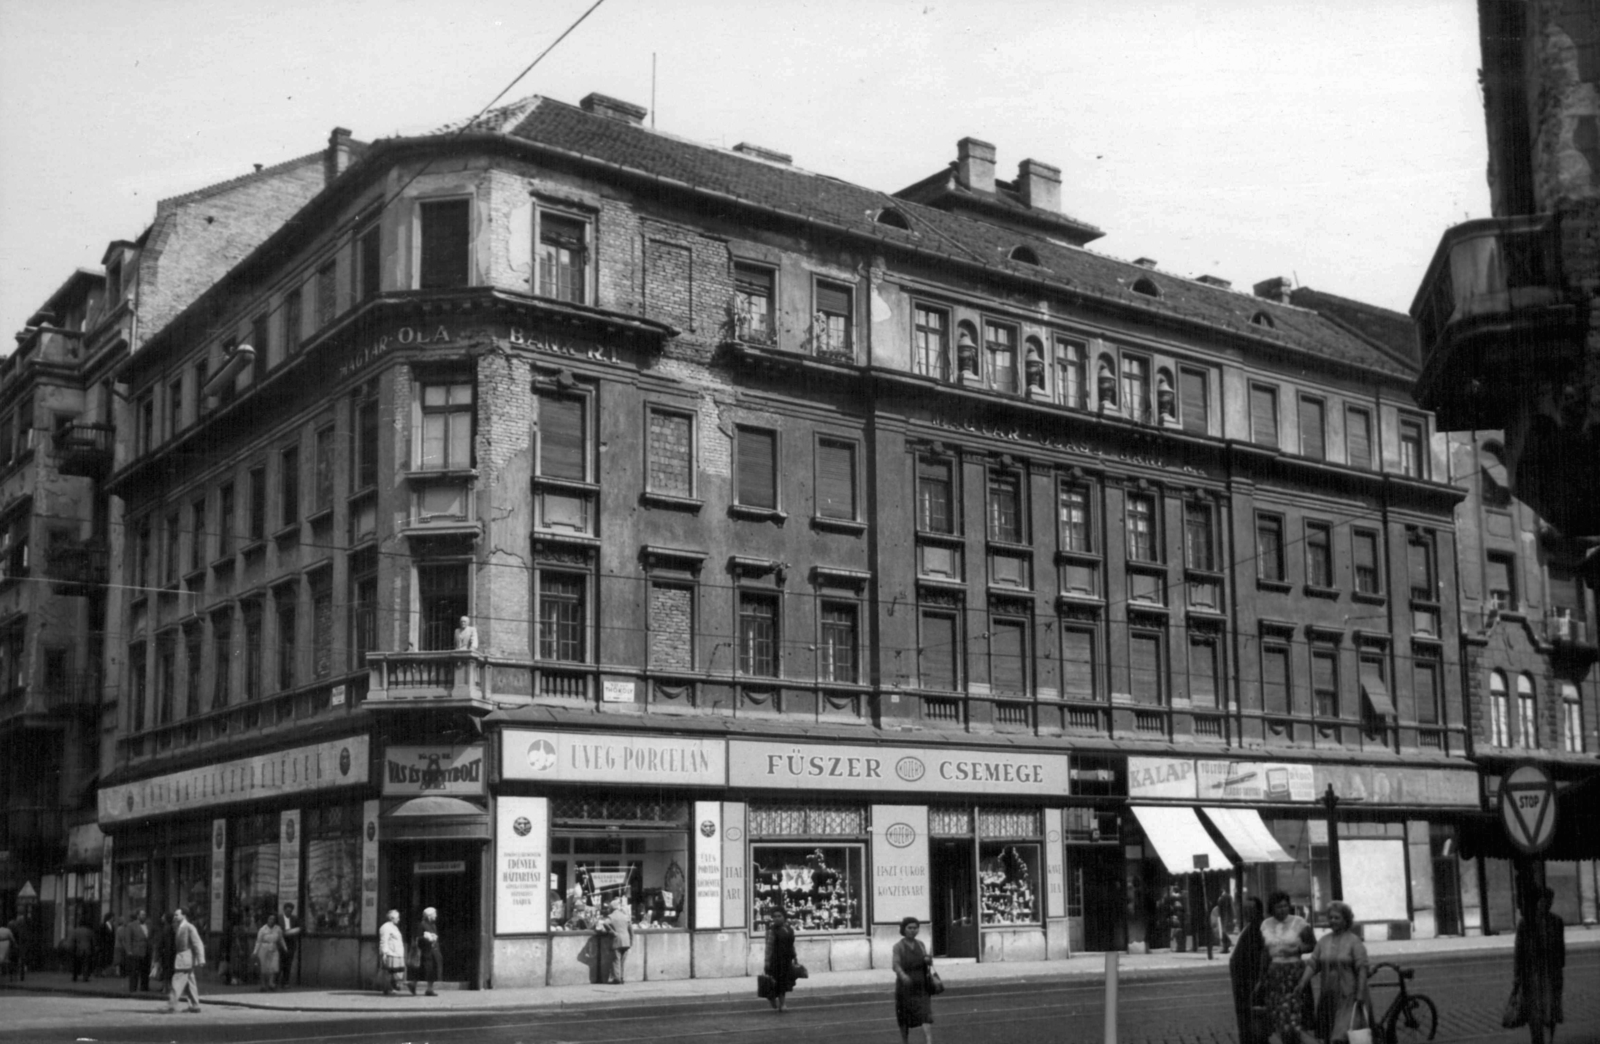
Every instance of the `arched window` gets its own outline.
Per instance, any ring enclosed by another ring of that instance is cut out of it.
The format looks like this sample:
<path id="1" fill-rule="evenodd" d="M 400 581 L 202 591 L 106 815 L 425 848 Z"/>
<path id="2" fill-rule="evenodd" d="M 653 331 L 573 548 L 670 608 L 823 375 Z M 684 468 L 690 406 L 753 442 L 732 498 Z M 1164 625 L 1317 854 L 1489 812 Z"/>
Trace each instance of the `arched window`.
<path id="1" fill-rule="evenodd" d="M 1252 324 L 1271 329 L 1275 327 L 1275 321 L 1271 316 L 1263 311 L 1259 311 L 1254 314 L 1250 320 Z"/>
<path id="2" fill-rule="evenodd" d="M 1017 262 L 1035 266 L 1039 266 L 1041 263 L 1035 251 L 1031 248 L 1020 244 L 1010 252 L 1010 259 Z"/>
<path id="3" fill-rule="evenodd" d="M 1490 675 L 1492 746 L 1500 748 L 1510 747 L 1509 720 L 1510 712 L 1507 682 L 1505 674 L 1498 670 L 1493 670 Z"/>
<path id="4" fill-rule="evenodd" d="M 1532 678 L 1525 673 L 1518 676 L 1518 745 L 1525 749 L 1536 749 L 1539 745 L 1538 738 L 1537 713 L 1534 684 Z"/>
<path id="5" fill-rule="evenodd" d="M 1571 682 L 1563 681 L 1560 686 L 1561 690 L 1563 718 L 1563 739 L 1564 749 L 1569 752 L 1580 753 L 1584 751 L 1583 719 L 1579 688 Z"/>
<path id="6" fill-rule="evenodd" d="M 1132 288 L 1133 292 L 1146 296 L 1158 299 L 1161 295 L 1160 289 L 1154 281 L 1147 277 L 1141 277 L 1133 284 Z"/>
<path id="7" fill-rule="evenodd" d="M 886 207 L 879 212 L 876 218 L 876 223 L 903 230 L 910 230 L 909 222 L 902 212 L 892 207 Z"/>

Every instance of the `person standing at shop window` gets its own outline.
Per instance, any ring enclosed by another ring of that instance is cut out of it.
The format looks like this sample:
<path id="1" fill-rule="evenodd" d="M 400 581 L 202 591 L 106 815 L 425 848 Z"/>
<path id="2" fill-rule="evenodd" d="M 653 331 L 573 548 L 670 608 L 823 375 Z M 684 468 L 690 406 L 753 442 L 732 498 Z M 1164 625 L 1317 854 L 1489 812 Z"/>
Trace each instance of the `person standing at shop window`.
<path id="1" fill-rule="evenodd" d="M 797 959 L 794 929 L 788 924 L 786 911 L 780 906 L 772 909 L 765 939 L 765 961 L 764 973 L 772 980 L 772 994 L 769 998 L 770 1005 L 780 1013 L 785 1010 L 786 996 L 795 988 Z"/>
<path id="2" fill-rule="evenodd" d="M 604 905 L 600 930 L 611 937 L 611 963 L 609 981 L 616 984 L 624 983 L 626 958 L 632 943 L 632 920 L 627 901 L 620 898 Z"/>
<path id="3" fill-rule="evenodd" d="M 286 988 L 289 984 L 294 973 L 303 928 L 295 910 L 295 903 L 283 903 L 281 921 L 285 945 L 285 952 L 280 985 Z"/>
<path id="4" fill-rule="evenodd" d="M 414 944 L 418 955 L 418 966 L 415 975 L 409 983 L 410 992 L 415 996 L 418 979 L 426 983 L 426 996 L 432 997 L 437 996 L 434 986 L 441 976 L 441 962 L 436 908 L 428 907 L 423 909 L 420 927 Z"/>
<path id="5" fill-rule="evenodd" d="M 383 994 L 391 997 L 405 985 L 406 967 L 406 947 L 399 924 L 400 916 L 398 909 L 391 909 L 379 930 L 379 956 L 380 972 L 383 977 Z"/>
<path id="6" fill-rule="evenodd" d="M 1303 954 L 1310 952 L 1315 946 L 1314 934 L 1306 920 L 1293 913 L 1288 892 L 1276 891 L 1270 896 L 1268 904 L 1271 914 L 1262 924 L 1261 931 L 1264 945 L 1261 990 L 1270 1025 L 1269 1032 L 1276 1032 L 1282 1044 L 1299 1044 L 1301 1016 L 1300 986 Z"/>

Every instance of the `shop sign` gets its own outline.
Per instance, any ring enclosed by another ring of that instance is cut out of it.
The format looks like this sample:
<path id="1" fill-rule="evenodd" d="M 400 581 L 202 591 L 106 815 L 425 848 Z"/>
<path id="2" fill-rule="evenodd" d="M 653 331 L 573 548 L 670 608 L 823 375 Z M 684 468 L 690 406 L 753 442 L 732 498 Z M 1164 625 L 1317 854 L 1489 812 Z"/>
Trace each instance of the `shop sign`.
<path id="1" fill-rule="evenodd" d="M 926 805 L 872 805 L 871 810 L 872 854 L 873 921 L 877 923 L 894 923 L 909 915 L 925 922 L 930 919 L 928 812 Z"/>
<path id="2" fill-rule="evenodd" d="M 636 683 L 631 680 L 608 680 L 603 680 L 602 695 L 602 702 L 611 703 L 636 703 Z"/>
<path id="3" fill-rule="evenodd" d="M 734 740 L 729 741 L 729 784 L 735 786 L 841 791 L 957 792 L 991 794 L 1065 794 L 1067 790 L 1067 758 L 1065 754 L 910 747 L 876 747 L 769 743 Z"/>
<path id="4" fill-rule="evenodd" d="M 466 860 L 448 860 L 446 861 L 420 861 L 413 864 L 412 870 L 414 876 L 429 876 L 463 874 L 466 872 Z"/>
<path id="5" fill-rule="evenodd" d="M 285 903 L 294 903 L 297 913 L 301 908 L 300 893 L 301 867 L 301 852 L 300 809 L 293 809 L 280 812 L 280 847 L 278 897 L 280 910 Z"/>
<path id="6" fill-rule="evenodd" d="M 328 788 L 367 784 L 369 772 L 368 736 L 360 735 L 265 755 L 216 763 L 135 782 L 101 788 L 98 793 L 98 821 L 104 824 L 231 803 L 290 796 Z"/>
<path id="7" fill-rule="evenodd" d="M 723 829 L 721 803 L 714 801 L 696 801 L 694 805 L 695 888 L 694 927 L 699 930 L 722 928 L 722 863 Z"/>
<path id="8" fill-rule="evenodd" d="M 1316 799 L 1317 791 L 1311 766 L 1303 764 L 1245 762 L 1218 760 L 1202 760 L 1196 762 L 1198 781 L 1198 798 L 1203 802 L 1228 801 L 1251 802 L 1310 802 Z"/>
<path id="9" fill-rule="evenodd" d="M 746 863 L 745 855 L 746 805 L 742 802 L 724 802 L 722 806 L 723 816 L 722 845 L 722 877 L 721 896 L 723 929 L 742 928 L 746 925 L 746 900 L 745 885 Z"/>
<path id="10" fill-rule="evenodd" d="M 450 795 L 482 795 L 484 791 L 484 745 L 468 746 L 391 746 L 385 749 L 383 773 L 382 792 L 385 796 Z"/>
<path id="11" fill-rule="evenodd" d="M 500 935 L 547 932 L 549 927 L 550 891 L 548 848 L 549 802 L 547 798 L 502 796 L 496 801 L 495 866 L 495 934 Z"/>
<path id="12" fill-rule="evenodd" d="M 504 779 L 549 782 L 587 782 L 719 786 L 726 783 L 726 749 L 723 741 L 680 737 L 521 730 L 502 731 L 502 774 Z"/>
<path id="13" fill-rule="evenodd" d="M 1421 805 L 1475 807 L 1479 804 L 1477 773 L 1439 768 L 1410 768 L 1345 765 L 1316 765 L 1314 769 L 1314 798 L 1321 795 L 1330 784 L 1342 803 L 1386 805 Z"/>
<path id="14" fill-rule="evenodd" d="M 1164 798 L 1169 799 L 1194 800 L 1197 795 L 1194 762 L 1187 759 L 1178 759 L 1130 756 L 1128 760 L 1128 795 L 1130 799 Z"/>
<path id="15" fill-rule="evenodd" d="M 1059 808 L 1045 808 L 1044 813 L 1046 878 L 1046 917 L 1060 917 L 1066 915 L 1065 886 L 1063 810 Z"/>
<path id="16" fill-rule="evenodd" d="M 226 852 L 227 830 L 227 819 L 217 818 L 212 821 L 211 835 L 211 858 L 210 879 L 209 924 L 215 930 L 224 924 L 225 894 L 225 885 L 227 869 Z"/>
<path id="17" fill-rule="evenodd" d="M 361 933 L 366 936 L 374 935 L 377 931 L 378 915 L 377 905 L 379 854 L 379 815 L 380 801 L 368 800 L 363 803 L 362 852 L 362 896 Z M 212 923 L 220 924 L 220 920 Z"/>

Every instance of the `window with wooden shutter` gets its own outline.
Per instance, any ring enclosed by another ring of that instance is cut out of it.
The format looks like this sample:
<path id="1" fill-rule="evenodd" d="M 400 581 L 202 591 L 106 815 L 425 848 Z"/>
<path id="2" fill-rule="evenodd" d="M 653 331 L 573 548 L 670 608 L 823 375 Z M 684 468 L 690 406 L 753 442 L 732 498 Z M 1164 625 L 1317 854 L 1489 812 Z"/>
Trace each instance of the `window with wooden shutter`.
<path id="1" fill-rule="evenodd" d="M 1205 434 L 1209 427 L 1209 386 L 1207 373 L 1201 369 L 1181 368 L 1180 375 L 1181 422 L 1184 430 Z"/>
<path id="2" fill-rule="evenodd" d="M 848 286 L 819 281 L 815 287 L 816 328 L 812 331 L 817 354 L 846 354 L 852 351 L 852 321 L 851 291 Z"/>
<path id="3" fill-rule="evenodd" d="M 1215 708 L 1218 704 L 1217 680 L 1218 676 L 1218 641 L 1212 634 L 1191 634 L 1189 641 L 1189 677 L 1190 697 L 1193 704 L 1198 707 Z"/>
<path id="4" fill-rule="evenodd" d="M 777 437 L 775 432 L 741 427 L 737 431 L 737 503 L 744 506 L 775 510 L 777 506 L 776 485 L 776 455 Z"/>
<path id="5" fill-rule="evenodd" d="M 1258 385 L 1251 385 L 1250 393 L 1252 441 L 1258 444 L 1275 447 L 1278 445 L 1277 409 L 1277 393 L 1274 388 Z"/>
<path id="6" fill-rule="evenodd" d="M 955 532 L 953 506 L 952 469 L 949 461 L 923 457 L 919 457 L 917 463 L 917 507 L 919 528 L 927 532 L 948 534 Z"/>
<path id="7" fill-rule="evenodd" d="M 1026 647 L 1026 633 L 1025 622 L 1020 620 L 995 620 L 991 623 L 990 650 L 992 690 L 997 693 L 1021 694 L 1027 692 Z"/>
<path id="8" fill-rule="evenodd" d="M 1377 595 L 1382 594 L 1381 574 L 1378 563 L 1378 536 L 1375 532 L 1363 530 L 1352 530 L 1353 567 L 1356 590 L 1362 594 Z"/>
<path id="9" fill-rule="evenodd" d="M 1262 648 L 1262 686 L 1263 708 L 1269 714 L 1288 714 L 1290 705 L 1289 668 L 1289 649 L 1280 645 L 1267 645 Z"/>
<path id="10" fill-rule="evenodd" d="M 580 397 L 541 392 L 538 396 L 539 475 L 543 477 L 583 481 L 588 478 L 586 444 L 587 427 L 586 400 Z"/>
<path id="11" fill-rule="evenodd" d="M 817 478 L 816 509 L 818 517 L 853 520 L 857 517 L 855 492 L 856 488 L 856 448 L 855 443 L 826 439 L 817 442 Z"/>
<path id="12" fill-rule="evenodd" d="M 1257 539 L 1258 573 L 1261 579 L 1277 582 L 1285 581 L 1285 570 L 1283 540 L 1283 520 L 1276 515 L 1257 515 Z"/>
<path id="13" fill-rule="evenodd" d="M 1431 540 L 1425 534 L 1417 533 L 1410 538 L 1407 545 L 1408 563 L 1408 570 L 1412 600 L 1431 602 L 1437 599 L 1437 595 L 1433 564 L 1433 548 Z"/>
<path id="14" fill-rule="evenodd" d="M 1130 684 L 1135 704 L 1159 706 L 1162 701 L 1161 668 L 1161 641 L 1159 635 L 1136 633 L 1130 636 Z"/>
<path id="15" fill-rule="evenodd" d="M 950 691 L 957 689 L 957 630 L 955 617 L 948 613 L 924 610 L 921 616 L 919 659 L 920 684 L 922 688 Z"/>
<path id="16" fill-rule="evenodd" d="M 1062 675 L 1062 693 L 1065 698 L 1087 700 L 1096 699 L 1096 635 L 1094 631 L 1066 628 L 1062 633 L 1061 671 Z"/>
<path id="17" fill-rule="evenodd" d="M 1346 427 L 1347 459 L 1350 466 L 1370 470 L 1372 466 L 1370 414 L 1365 410 L 1351 407 L 1346 410 Z"/>
<path id="18" fill-rule="evenodd" d="M 1322 400 L 1302 396 L 1300 400 L 1299 422 L 1300 428 L 1301 454 L 1309 458 L 1320 460 L 1325 459 L 1325 412 Z"/>
<path id="19" fill-rule="evenodd" d="M 1212 509 L 1210 504 L 1192 501 L 1185 503 L 1185 560 L 1189 569 L 1204 571 L 1215 571 L 1216 565 L 1214 548 L 1215 544 Z"/>
<path id="20" fill-rule="evenodd" d="M 1315 710 L 1318 716 L 1325 718 L 1339 717 L 1339 694 L 1338 690 L 1337 649 L 1330 646 L 1319 646 L 1312 649 L 1311 656 L 1312 688 Z"/>
<path id="21" fill-rule="evenodd" d="M 469 282 L 470 201 L 465 199 L 421 203 L 420 208 L 419 288 L 424 290 L 467 286 Z"/>

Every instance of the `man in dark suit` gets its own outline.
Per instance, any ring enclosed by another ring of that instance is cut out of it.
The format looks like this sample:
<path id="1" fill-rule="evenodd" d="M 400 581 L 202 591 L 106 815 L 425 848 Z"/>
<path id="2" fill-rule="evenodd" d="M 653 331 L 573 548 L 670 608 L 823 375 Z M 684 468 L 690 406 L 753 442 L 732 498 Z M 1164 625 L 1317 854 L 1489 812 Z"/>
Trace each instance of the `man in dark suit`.
<path id="1" fill-rule="evenodd" d="M 282 971 L 281 982 L 285 987 L 291 982 L 291 976 L 297 975 L 297 960 L 303 929 L 301 922 L 297 914 L 294 903 L 284 903 L 282 907 L 282 916 L 284 939 L 287 948 Z"/>

